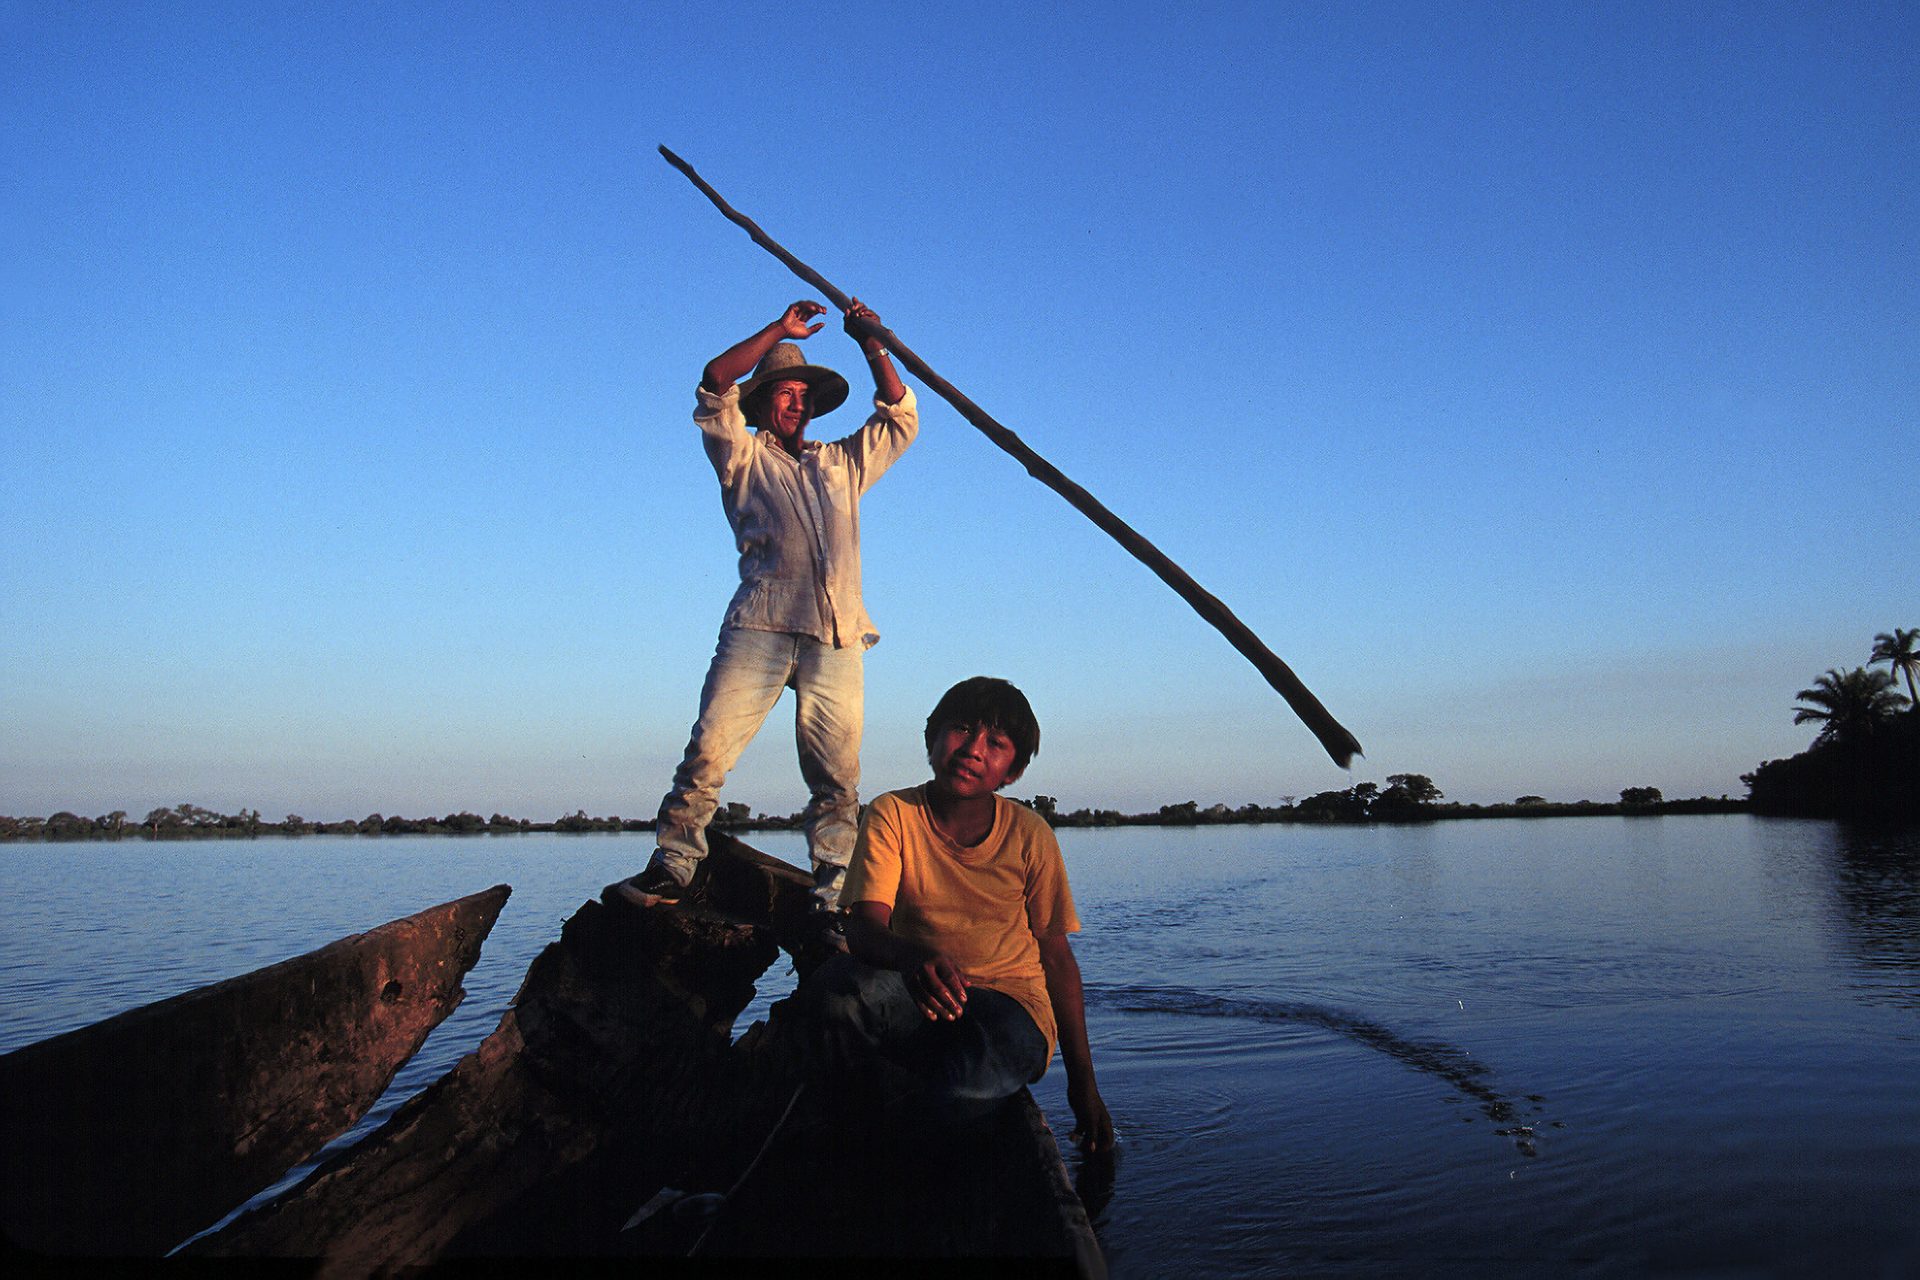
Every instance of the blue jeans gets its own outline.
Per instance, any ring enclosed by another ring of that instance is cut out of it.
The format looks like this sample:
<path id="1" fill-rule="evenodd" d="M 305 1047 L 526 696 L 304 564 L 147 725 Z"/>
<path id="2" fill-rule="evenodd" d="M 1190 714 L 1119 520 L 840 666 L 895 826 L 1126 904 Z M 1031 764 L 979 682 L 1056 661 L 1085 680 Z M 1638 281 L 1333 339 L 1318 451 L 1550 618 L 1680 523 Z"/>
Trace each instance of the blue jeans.
<path id="1" fill-rule="evenodd" d="M 836 648 L 805 635 L 724 627 L 702 689 L 699 714 L 683 758 L 658 812 L 658 859 L 685 885 L 708 852 L 705 830 L 716 809 L 721 785 L 786 688 L 796 691 L 796 738 L 801 772 L 811 795 L 803 821 L 816 880 L 815 897 L 825 907 L 835 906 L 857 830 L 860 739 L 863 721 L 863 651 L 856 646 Z"/>
<path id="2" fill-rule="evenodd" d="M 795 998 L 803 1014 L 823 1022 L 829 1041 L 843 1054 L 850 1050 L 879 1051 L 922 1081 L 934 1101 L 963 1111 L 988 1107 L 1042 1076 L 1049 1060 L 1046 1039 L 1027 1011 L 1011 996 L 982 987 L 970 987 L 963 1016 L 952 1022 L 928 1020 L 913 1000 L 901 973 L 870 967 L 849 955 L 839 955 L 826 962 L 803 983 Z"/>

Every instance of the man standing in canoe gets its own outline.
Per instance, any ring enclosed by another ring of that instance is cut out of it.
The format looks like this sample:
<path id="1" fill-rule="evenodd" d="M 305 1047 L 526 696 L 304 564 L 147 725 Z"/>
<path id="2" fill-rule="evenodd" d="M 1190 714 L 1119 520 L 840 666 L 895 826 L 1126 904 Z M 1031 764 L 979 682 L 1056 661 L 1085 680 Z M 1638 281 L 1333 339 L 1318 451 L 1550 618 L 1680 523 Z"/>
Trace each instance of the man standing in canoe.
<path id="1" fill-rule="evenodd" d="M 809 424 L 840 406 L 850 393 L 846 378 L 807 362 L 796 344 L 819 332 L 826 307 L 809 299 L 795 302 L 776 320 L 708 362 L 699 386 L 694 420 L 720 483 L 723 506 L 739 550 L 740 585 L 727 608 L 686 752 L 658 812 L 657 851 L 643 873 L 617 887 L 620 895 L 642 906 L 675 903 L 688 891 L 707 854 L 706 832 L 722 782 L 786 688 L 796 690 L 796 735 L 801 771 L 810 793 L 804 824 L 815 878 L 815 906 L 829 928 L 837 918 L 838 896 L 857 830 L 860 741 L 863 721 L 863 653 L 880 638 L 861 601 L 858 499 L 914 441 L 918 425 L 916 404 L 877 336 L 879 318 L 853 298 L 844 328 L 860 345 L 874 382 L 874 411 L 859 431 L 826 445 L 805 438 Z"/>

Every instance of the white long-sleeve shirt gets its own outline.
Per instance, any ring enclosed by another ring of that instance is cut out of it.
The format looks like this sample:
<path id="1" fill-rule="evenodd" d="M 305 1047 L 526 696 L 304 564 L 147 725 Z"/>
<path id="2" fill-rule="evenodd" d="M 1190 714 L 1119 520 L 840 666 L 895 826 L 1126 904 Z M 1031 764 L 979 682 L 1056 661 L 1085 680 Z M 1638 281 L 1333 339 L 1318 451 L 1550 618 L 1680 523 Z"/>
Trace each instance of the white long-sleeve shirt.
<path id="1" fill-rule="evenodd" d="M 740 582 L 722 626 L 804 634 L 836 647 L 871 647 L 880 637 L 861 600 L 858 498 L 898 459 L 918 433 L 917 405 L 910 387 L 897 404 L 888 405 L 875 396 L 875 411 L 858 431 L 832 443 L 807 442 L 799 459 L 787 453 L 772 437 L 749 428 L 740 407 L 737 384 L 717 395 L 699 386 L 694 420 L 720 483 L 723 506 L 738 547 Z"/>

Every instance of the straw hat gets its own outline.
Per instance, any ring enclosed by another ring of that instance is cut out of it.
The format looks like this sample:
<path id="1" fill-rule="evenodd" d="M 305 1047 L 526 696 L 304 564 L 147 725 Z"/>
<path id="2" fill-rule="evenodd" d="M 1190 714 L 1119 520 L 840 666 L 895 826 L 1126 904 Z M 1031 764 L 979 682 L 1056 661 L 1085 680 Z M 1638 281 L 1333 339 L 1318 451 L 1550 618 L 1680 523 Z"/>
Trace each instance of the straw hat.
<path id="1" fill-rule="evenodd" d="M 743 405 L 757 391 L 770 384 L 794 380 L 805 382 L 809 389 L 810 417 L 817 419 L 839 407 L 849 396 L 849 385 L 844 377 L 829 369 L 808 364 L 797 345 L 781 341 L 769 351 L 752 374 L 740 387 L 740 400 Z"/>

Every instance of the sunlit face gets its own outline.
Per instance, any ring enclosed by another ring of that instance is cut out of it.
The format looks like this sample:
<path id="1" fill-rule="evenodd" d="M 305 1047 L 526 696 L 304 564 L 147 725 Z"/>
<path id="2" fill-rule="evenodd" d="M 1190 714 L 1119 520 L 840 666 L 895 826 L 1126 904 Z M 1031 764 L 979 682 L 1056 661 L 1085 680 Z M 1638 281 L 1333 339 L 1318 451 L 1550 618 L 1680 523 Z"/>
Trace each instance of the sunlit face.
<path id="1" fill-rule="evenodd" d="M 772 431 L 782 442 L 795 440 L 801 436 L 811 416 L 809 388 L 805 382 L 798 380 L 787 380 L 772 384 L 761 396 L 759 427 Z"/>
<path id="2" fill-rule="evenodd" d="M 1018 750 L 1012 739 L 1001 729 L 973 723 L 948 723 L 937 730 L 929 751 L 929 760 L 934 772 L 933 785 L 951 798 L 971 798 L 991 794 L 1019 776 L 1014 764 Z"/>

